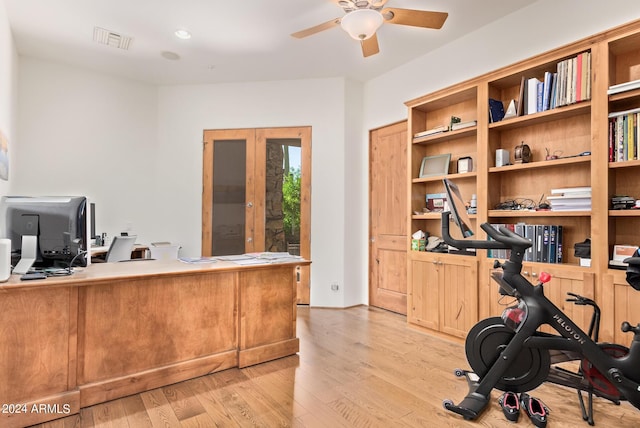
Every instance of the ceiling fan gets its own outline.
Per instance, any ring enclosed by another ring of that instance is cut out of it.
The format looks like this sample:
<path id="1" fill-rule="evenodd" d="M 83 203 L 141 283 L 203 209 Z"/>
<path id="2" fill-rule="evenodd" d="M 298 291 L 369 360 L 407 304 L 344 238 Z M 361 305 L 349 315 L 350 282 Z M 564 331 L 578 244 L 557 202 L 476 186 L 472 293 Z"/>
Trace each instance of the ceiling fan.
<path id="1" fill-rule="evenodd" d="M 334 27 L 340 25 L 353 38 L 361 42 L 363 56 L 366 57 L 379 53 L 379 47 L 376 32 L 379 27 L 385 22 L 393 24 L 406 25 L 425 28 L 441 29 L 449 13 L 396 8 L 383 8 L 388 0 L 338 0 L 337 4 L 347 13 L 341 18 L 337 18 L 292 34 L 296 38 L 303 38 Z"/>

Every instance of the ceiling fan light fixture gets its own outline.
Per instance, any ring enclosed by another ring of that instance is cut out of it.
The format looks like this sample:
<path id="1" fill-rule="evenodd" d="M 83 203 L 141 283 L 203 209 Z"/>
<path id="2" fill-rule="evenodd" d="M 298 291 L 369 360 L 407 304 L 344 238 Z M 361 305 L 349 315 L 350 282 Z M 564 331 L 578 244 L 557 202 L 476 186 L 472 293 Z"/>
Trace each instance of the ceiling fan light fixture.
<path id="1" fill-rule="evenodd" d="M 342 28 L 353 38 L 357 40 L 366 40 L 374 35 L 383 22 L 383 17 L 378 11 L 370 9 L 358 9 L 348 13 L 342 18 L 341 23 Z"/>

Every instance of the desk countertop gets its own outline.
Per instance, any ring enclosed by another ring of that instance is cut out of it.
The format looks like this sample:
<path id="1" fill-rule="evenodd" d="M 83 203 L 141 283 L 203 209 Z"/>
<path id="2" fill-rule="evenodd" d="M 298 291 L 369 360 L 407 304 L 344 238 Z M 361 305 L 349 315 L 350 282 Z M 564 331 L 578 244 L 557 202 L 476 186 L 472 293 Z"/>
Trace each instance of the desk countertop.
<path id="1" fill-rule="evenodd" d="M 92 264 L 86 268 L 76 267 L 73 274 L 68 276 L 53 276 L 46 279 L 24 281 L 20 280 L 20 275 L 11 275 L 8 281 L 0 284 L 0 292 L 18 289 L 59 286 L 65 287 L 72 286 L 81 286 L 102 281 L 111 281 L 121 279 L 130 279 L 146 277 L 173 275 L 188 275 L 218 271 L 248 271 L 272 268 L 279 265 L 286 266 L 303 266 L 308 265 L 312 262 L 302 259 L 295 259 L 290 262 L 241 265 L 228 261 L 217 260 L 212 263 L 186 263 L 176 260 L 133 259 L 132 261 L 112 263 L 100 263 Z"/>

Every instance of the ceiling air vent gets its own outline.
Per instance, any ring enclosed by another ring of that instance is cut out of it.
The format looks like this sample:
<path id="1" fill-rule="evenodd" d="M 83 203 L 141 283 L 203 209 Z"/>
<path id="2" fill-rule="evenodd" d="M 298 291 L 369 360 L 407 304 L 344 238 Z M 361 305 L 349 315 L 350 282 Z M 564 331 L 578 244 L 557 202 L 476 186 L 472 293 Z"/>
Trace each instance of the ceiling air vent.
<path id="1" fill-rule="evenodd" d="M 131 37 L 122 35 L 112 31 L 102 28 L 98 27 L 94 27 L 94 34 L 93 38 L 95 42 L 124 50 L 128 50 L 130 46 L 132 41 Z"/>

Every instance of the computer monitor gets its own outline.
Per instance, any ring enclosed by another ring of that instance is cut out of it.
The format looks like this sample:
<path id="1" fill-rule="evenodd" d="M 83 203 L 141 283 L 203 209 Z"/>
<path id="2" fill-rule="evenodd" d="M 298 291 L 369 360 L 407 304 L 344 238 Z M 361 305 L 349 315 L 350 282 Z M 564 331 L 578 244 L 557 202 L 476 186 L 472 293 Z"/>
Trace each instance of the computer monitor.
<path id="1" fill-rule="evenodd" d="M 451 215 L 461 231 L 463 237 L 470 237 L 475 234 L 471 228 L 471 222 L 467 212 L 467 208 L 457 185 L 447 178 L 443 179 L 449 203 Z"/>
<path id="2" fill-rule="evenodd" d="M 11 239 L 12 255 L 12 263 L 14 267 L 22 254 L 22 236 L 37 236 L 37 248 L 35 267 L 67 267 L 75 257 L 74 266 L 86 266 L 88 257 L 86 254 L 89 249 L 88 232 L 88 209 L 86 197 L 34 197 L 4 196 L 0 201 L 0 225 L 5 237 Z"/>

